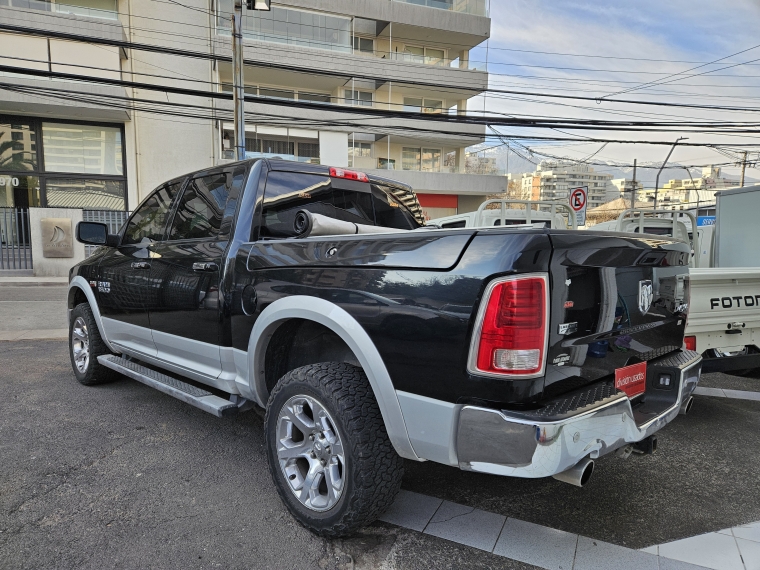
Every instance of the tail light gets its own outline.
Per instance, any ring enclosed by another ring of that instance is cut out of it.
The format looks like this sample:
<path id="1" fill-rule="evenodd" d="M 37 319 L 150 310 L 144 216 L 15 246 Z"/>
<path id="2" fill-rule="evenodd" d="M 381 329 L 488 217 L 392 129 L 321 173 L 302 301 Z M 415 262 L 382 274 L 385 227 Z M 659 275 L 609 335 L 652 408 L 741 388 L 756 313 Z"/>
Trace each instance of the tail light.
<path id="1" fill-rule="evenodd" d="M 696 351 L 696 336 L 686 336 L 684 339 L 684 346 L 686 350 Z"/>
<path id="2" fill-rule="evenodd" d="M 474 331 L 468 369 L 471 373 L 498 376 L 536 376 L 543 373 L 545 366 L 549 311 L 548 302 L 547 280 L 545 276 L 530 275 L 499 280 L 490 284 L 486 291 Z"/>
<path id="3" fill-rule="evenodd" d="M 336 178 L 340 178 L 359 181 L 362 182 L 369 182 L 368 176 L 364 173 L 340 168 L 330 167 L 329 172 L 330 177 Z"/>

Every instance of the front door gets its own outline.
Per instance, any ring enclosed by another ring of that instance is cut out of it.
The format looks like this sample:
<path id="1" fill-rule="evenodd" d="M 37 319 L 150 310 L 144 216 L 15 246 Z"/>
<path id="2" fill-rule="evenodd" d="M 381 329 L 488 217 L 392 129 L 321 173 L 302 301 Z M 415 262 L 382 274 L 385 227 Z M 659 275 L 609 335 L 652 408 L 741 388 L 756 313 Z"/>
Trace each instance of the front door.
<path id="1" fill-rule="evenodd" d="M 244 169 L 240 174 L 222 171 L 193 178 L 188 182 L 180 199 L 165 241 L 152 245 L 152 271 L 159 296 L 149 307 L 150 321 L 158 357 L 171 363 L 212 378 L 218 377 L 221 372 L 220 339 L 221 314 L 220 275 L 230 230 L 223 222 L 231 217 L 230 212 L 225 219 L 230 190 L 235 183 L 242 186 Z"/>
<path id="2" fill-rule="evenodd" d="M 150 356 L 156 356 L 156 347 L 152 338 L 147 307 L 155 289 L 151 275 L 152 253 L 149 246 L 163 239 L 168 214 L 179 184 L 163 186 L 150 195 L 130 218 L 119 246 L 108 253 L 100 263 L 100 279 L 93 286 L 96 290 L 103 324 L 108 339 L 116 346 Z"/>

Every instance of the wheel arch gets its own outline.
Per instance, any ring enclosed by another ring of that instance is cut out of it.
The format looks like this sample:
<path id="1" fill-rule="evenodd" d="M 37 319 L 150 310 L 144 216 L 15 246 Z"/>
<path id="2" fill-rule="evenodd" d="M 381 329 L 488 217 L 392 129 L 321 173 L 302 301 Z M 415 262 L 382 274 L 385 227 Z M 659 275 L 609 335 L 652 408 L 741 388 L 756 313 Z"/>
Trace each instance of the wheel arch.
<path id="1" fill-rule="evenodd" d="M 336 335 L 348 348 L 366 374 L 381 412 L 389 438 L 398 454 L 405 458 L 419 460 L 411 444 L 396 391 L 381 356 L 367 333 L 351 315 L 340 307 L 326 300 L 308 296 L 295 295 L 277 300 L 265 308 L 256 321 L 249 340 L 248 353 L 249 387 L 258 403 L 266 404 L 269 394 L 265 365 L 267 352 L 272 339 L 288 322 L 299 321 L 313 322 L 324 327 Z"/>
<path id="2" fill-rule="evenodd" d="M 113 352 L 118 352 L 111 345 L 107 337 L 95 296 L 88 282 L 81 276 L 75 276 L 69 284 L 67 305 L 69 318 L 70 322 L 70 312 L 83 298 L 89 304 L 96 322 L 101 338 L 109 350 Z"/>

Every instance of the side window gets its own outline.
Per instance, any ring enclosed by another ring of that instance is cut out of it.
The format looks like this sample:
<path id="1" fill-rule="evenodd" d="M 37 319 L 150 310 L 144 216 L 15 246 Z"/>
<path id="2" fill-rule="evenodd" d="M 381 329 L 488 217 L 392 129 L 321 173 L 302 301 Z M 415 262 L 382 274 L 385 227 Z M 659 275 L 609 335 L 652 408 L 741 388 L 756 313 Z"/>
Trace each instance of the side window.
<path id="1" fill-rule="evenodd" d="M 181 181 L 158 189 L 145 201 L 131 217 L 121 243 L 125 245 L 145 243 L 150 243 L 163 239 L 167 221 L 167 216 L 174 198 L 181 187 Z"/>
<path id="2" fill-rule="evenodd" d="M 192 179 L 187 185 L 178 205 L 169 234 L 168 239 L 172 240 L 213 238 L 219 235 L 229 192 L 226 173 L 222 172 Z"/>
<path id="3" fill-rule="evenodd" d="M 466 227 L 466 220 L 460 220 L 458 221 L 441 224 L 441 227 L 445 229 L 446 228 L 461 228 Z M 499 220 L 496 221 L 499 222 Z M 499 224 L 494 224 L 497 225 Z"/>
<path id="4" fill-rule="evenodd" d="M 375 213 L 376 225 L 391 228 L 410 230 L 418 228 L 419 225 L 409 211 L 397 200 L 384 191 L 380 185 L 372 184 L 372 196 Z"/>
<path id="5" fill-rule="evenodd" d="M 268 174 L 264 198 L 261 237 L 291 237 L 294 233 L 294 222 L 296 213 L 301 209 L 333 218 L 363 224 L 374 225 L 373 205 L 370 194 L 366 192 L 338 189 L 332 188 L 332 179 L 327 176 L 289 172 L 279 172 L 275 171 Z"/>

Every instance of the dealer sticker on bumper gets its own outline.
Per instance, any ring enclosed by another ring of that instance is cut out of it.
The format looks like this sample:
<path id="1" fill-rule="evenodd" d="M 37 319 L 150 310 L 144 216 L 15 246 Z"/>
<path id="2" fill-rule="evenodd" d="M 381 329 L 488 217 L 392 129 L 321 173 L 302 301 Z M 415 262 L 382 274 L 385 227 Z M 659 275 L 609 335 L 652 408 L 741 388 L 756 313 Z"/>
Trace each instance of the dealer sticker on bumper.
<path id="1" fill-rule="evenodd" d="M 639 363 L 616 369 L 615 374 L 615 387 L 624 392 L 631 398 L 644 392 L 646 385 L 646 372 L 647 366 L 646 362 Z"/>

